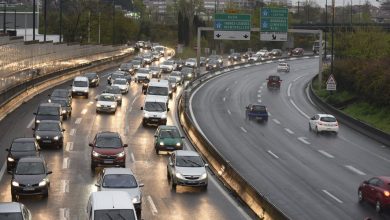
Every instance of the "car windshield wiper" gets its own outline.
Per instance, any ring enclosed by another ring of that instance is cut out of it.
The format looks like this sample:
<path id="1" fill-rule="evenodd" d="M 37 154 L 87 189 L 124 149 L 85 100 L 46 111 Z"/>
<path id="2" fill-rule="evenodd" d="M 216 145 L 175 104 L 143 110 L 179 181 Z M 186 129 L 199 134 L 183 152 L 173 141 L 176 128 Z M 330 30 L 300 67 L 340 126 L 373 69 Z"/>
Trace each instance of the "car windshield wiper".
<path id="1" fill-rule="evenodd" d="M 114 220 L 114 219 L 109 213 L 105 213 L 106 215 L 106 217 L 107 215 L 109 219 Z"/>
<path id="2" fill-rule="evenodd" d="M 122 214 L 118 213 L 116 214 L 122 219 L 126 220 L 126 219 Z"/>

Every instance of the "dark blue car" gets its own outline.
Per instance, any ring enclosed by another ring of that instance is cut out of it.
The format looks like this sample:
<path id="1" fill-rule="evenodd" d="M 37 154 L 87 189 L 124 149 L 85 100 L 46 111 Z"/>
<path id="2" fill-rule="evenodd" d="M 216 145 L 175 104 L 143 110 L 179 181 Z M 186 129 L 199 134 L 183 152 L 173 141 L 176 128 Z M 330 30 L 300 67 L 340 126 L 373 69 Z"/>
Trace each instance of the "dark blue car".
<path id="1" fill-rule="evenodd" d="M 254 119 L 258 121 L 267 121 L 268 119 L 268 114 L 266 106 L 262 105 L 254 104 L 249 104 L 246 108 L 246 119 L 252 120 Z"/>

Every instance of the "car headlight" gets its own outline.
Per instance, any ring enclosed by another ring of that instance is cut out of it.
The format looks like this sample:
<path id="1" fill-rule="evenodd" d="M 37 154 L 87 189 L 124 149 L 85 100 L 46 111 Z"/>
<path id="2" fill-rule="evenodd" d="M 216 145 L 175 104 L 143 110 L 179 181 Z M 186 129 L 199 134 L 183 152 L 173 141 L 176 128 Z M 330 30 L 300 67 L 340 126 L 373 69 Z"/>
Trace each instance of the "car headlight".
<path id="1" fill-rule="evenodd" d="M 12 157 L 8 157 L 7 160 L 10 162 L 14 162 L 15 161 Z"/>
<path id="2" fill-rule="evenodd" d="M 59 136 L 56 136 L 52 139 L 56 140 L 59 140 Z"/>
<path id="3" fill-rule="evenodd" d="M 159 142 L 159 144 L 160 146 L 164 146 L 164 142 L 160 141 L 162 142 Z"/>
<path id="4" fill-rule="evenodd" d="M 206 179 L 207 177 L 207 173 L 203 173 L 200 177 L 200 179 Z"/>
<path id="5" fill-rule="evenodd" d="M 177 172 L 176 175 L 177 178 L 184 179 L 184 176 L 181 174 Z"/>
<path id="6" fill-rule="evenodd" d="M 39 181 L 39 186 L 41 186 L 41 187 L 46 185 L 47 183 L 47 179 L 43 179 L 40 183 Z"/>
<path id="7" fill-rule="evenodd" d="M 62 113 L 65 114 L 66 112 L 66 110 L 62 110 Z"/>
<path id="8" fill-rule="evenodd" d="M 88 89 L 85 89 L 84 92 L 87 93 L 88 91 Z"/>
<path id="9" fill-rule="evenodd" d="M 161 115 L 162 120 L 163 119 L 166 119 L 167 118 L 167 114 L 165 113 Z"/>
<path id="10" fill-rule="evenodd" d="M 101 155 L 95 151 L 92 151 L 92 155 L 95 157 L 99 157 Z"/>
<path id="11" fill-rule="evenodd" d="M 92 82 L 94 82 L 98 79 L 92 79 Z"/>
<path id="12" fill-rule="evenodd" d="M 36 139 L 39 140 L 41 139 L 41 137 L 37 135 L 36 134 Z"/>
<path id="13" fill-rule="evenodd" d="M 19 185 L 19 183 L 15 181 L 12 181 L 12 186 L 18 187 Z"/>
<path id="14" fill-rule="evenodd" d="M 101 107 L 101 104 L 97 104 L 96 107 Z"/>
<path id="15" fill-rule="evenodd" d="M 37 120 L 34 122 L 39 123 L 40 123 L 40 120 Z"/>
<path id="16" fill-rule="evenodd" d="M 74 88 L 73 87 L 72 92 L 76 92 L 76 89 Z"/>
<path id="17" fill-rule="evenodd" d="M 125 156 L 125 152 L 124 151 L 119 153 L 115 156 L 120 157 L 124 157 Z"/>
<path id="18" fill-rule="evenodd" d="M 190 73 L 186 76 L 191 77 L 192 77 L 192 74 Z"/>
<path id="19" fill-rule="evenodd" d="M 181 145 L 181 143 L 179 141 L 177 144 L 176 142 L 176 146 L 180 147 Z"/>
<path id="20" fill-rule="evenodd" d="M 146 112 L 144 112 L 144 118 L 149 118 L 149 114 Z"/>
<path id="21" fill-rule="evenodd" d="M 135 204 L 142 202 L 140 201 L 140 199 L 141 201 L 140 196 L 136 196 L 132 198 L 132 203 Z"/>

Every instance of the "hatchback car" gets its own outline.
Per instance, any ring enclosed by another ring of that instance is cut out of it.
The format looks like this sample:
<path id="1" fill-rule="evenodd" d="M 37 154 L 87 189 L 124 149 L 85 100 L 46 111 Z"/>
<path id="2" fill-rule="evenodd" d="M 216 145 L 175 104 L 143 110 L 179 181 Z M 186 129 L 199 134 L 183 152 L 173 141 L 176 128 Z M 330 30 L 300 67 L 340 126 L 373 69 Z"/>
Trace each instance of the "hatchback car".
<path id="1" fill-rule="evenodd" d="M 35 116 L 35 126 L 36 126 L 43 120 L 56 120 L 62 122 L 62 109 L 60 104 L 54 103 L 40 103 L 37 110 L 38 111 L 33 113 Z"/>
<path id="2" fill-rule="evenodd" d="M 161 65 L 160 63 L 160 69 L 161 69 L 163 73 L 169 73 L 176 69 L 176 64 L 174 60 L 168 60 L 164 61 Z"/>
<path id="3" fill-rule="evenodd" d="M 62 109 L 61 113 L 64 120 L 65 120 L 71 117 L 72 112 L 72 108 L 71 103 L 69 100 L 70 99 L 62 98 L 52 97 L 49 101 L 52 103 L 56 103 L 61 105 L 61 109 Z"/>
<path id="4" fill-rule="evenodd" d="M 219 67 L 221 67 L 219 62 L 217 61 L 219 60 L 210 60 L 206 65 L 206 70 L 217 70 L 221 68 Z"/>
<path id="5" fill-rule="evenodd" d="M 58 121 L 52 120 L 43 120 L 34 128 L 32 128 L 34 131 L 33 135 L 39 144 L 40 147 L 53 146 L 54 146 L 58 148 L 62 148 L 64 143 L 64 138 L 63 132 L 66 130 L 62 128 L 62 124 Z"/>
<path id="6" fill-rule="evenodd" d="M 12 142 L 10 148 L 5 149 L 8 153 L 7 158 L 7 171 L 10 172 L 15 168 L 15 166 L 20 158 L 30 156 L 39 156 L 39 153 L 40 149 L 38 144 L 34 138 L 15 138 Z"/>
<path id="7" fill-rule="evenodd" d="M 107 87 L 103 90 L 102 94 L 103 93 L 113 94 L 114 95 L 119 106 L 122 104 L 122 93 L 119 87 L 115 86 L 105 86 Z"/>
<path id="8" fill-rule="evenodd" d="M 177 91 L 178 84 L 180 84 L 176 81 L 176 77 L 169 76 L 168 79 L 168 83 L 169 81 L 171 92 L 170 90 L 171 95 L 172 93 Z"/>
<path id="9" fill-rule="evenodd" d="M 108 76 L 107 81 L 107 82 L 109 85 L 113 85 L 112 84 L 115 79 L 121 78 L 126 79 L 125 75 L 123 71 L 117 71 L 112 73 Z"/>
<path id="10" fill-rule="evenodd" d="M 195 74 L 194 69 L 187 67 L 183 67 L 181 71 L 182 75 L 184 78 L 184 80 L 192 80 L 194 78 Z"/>
<path id="11" fill-rule="evenodd" d="M 241 61 L 241 54 L 239 53 L 233 53 L 229 55 L 228 58 L 229 61 Z"/>
<path id="12" fill-rule="evenodd" d="M 152 78 L 161 78 L 161 74 L 162 72 L 160 68 L 161 67 L 155 66 L 151 66 L 150 69 L 150 73 L 151 71 Z"/>
<path id="13" fill-rule="evenodd" d="M 268 119 L 268 114 L 267 107 L 263 105 L 255 104 L 250 104 L 246 107 L 245 111 L 246 119 L 251 120 L 253 119 L 259 121 L 267 121 Z"/>
<path id="14" fill-rule="evenodd" d="M 133 204 L 136 210 L 138 218 L 140 218 L 141 214 L 142 206 L 142 192 L 140 188 L 145 185 L 138 182 L 131 169 L 127 168 L 104 168 L 101 174 L 98 179 L 97 186 L 99 191 L 123 191 L 127 192 L 131 195 Z"/>
<path id="15" fill-rule="evenodd" d="M 91 87 L 95 87 L 99 86 L 100 80 L 100 79 L 99 75 L 95 72 L 91 72 L 89 73 L 85 73 L 84 76 L 88 78 L 90 88 Z"/>
<path id="16" fill-rule="evenodd" d="M 274 89 L 272 88 L 278 89 L 280 88 L 282 80 L 281 81 L 280 76 L 274 75 L 270 75 L 267 79 L 267 88 L 270 89 Z"/>
<path id="17" fill-rule="evenodd" d="M 42 195 L 47 198 L 49 192 L 50 182 L 48 176 L 53 172 L 48 170 L 46 163 L 44 159 L 40 157 L 24 157 L 19 160 L 13 173 L 11 184 L 11 195 L 13 201 L 17 200 L 19 196 L 28 195 Z"/>
<path id="18" fill-rule="evenodd" d="M 279 64 L 278 62 L 277 71 L 278 72 L 282 72 L 280 71 L 285 72 L 290 72 L 290 67 L 288 63 L 284 62 L 280 62 Z"/>
<path id="19" fill-rule="evenodd" d="M 91 154 L 91 169 L 94 171 L 97 166 L 116 166 L 125 167 L 126 155 L 125 147 L 129 146 L 123 143 L 120 135 L 116 132 L 102 131 L 104 132 L 98 132 L 95 136 L 93 141 L 88 146 L 92 147 Z"/>
<path id="20" fill-rule="evenodd" d="M 154 144 L 155 150 L 157 155 L 162 150 L 166 151 L 181 150 L 183 149 L 183 141 L 184 137 L 180 135 L 180 133 L 177 127 L 176 126 L 172 126 L 160 125 L 157 129 L 154 136 L 155 137 Z"/>
<path id="21" fill-rule="evenodd" d="M 134 68 L 132 63 L 122 63 L 118 69 L 119 71 L 123 71 L 128 73 L 130 74 L 134 74 L 135 72 Z"/>
<path id="22" fill-rule="evenodd" d="M 309 130 L 312 130 L 317 133 L 324 132 L 333 132 L 336 134 L 338 133 L 339 129 L 338 121 L 337 120 L 333 115 L 325 114 L 317 114 L 310 118 L 309 123 Z"/>
<path id="23" fill-rule="evenodd" d="M 198 186 L 207 189 L 208 183 L 208 175 L 206 169 L 209 166 L 203 162 L 203 160 L 198 153 L 194 151 L 184 150 L 178 150 L 173 152 L 170 156 L 168 160 L 167 171 L 167 177 L 172 189 L 175 190 L 177 185 L 188 186 Z"/>
<path id="24" fill-rule="evenodd" d="M 135 77 L 135 82 L 142 83 L 146 81 L 148 81 L 152 78 L 150 69 L 148 68 L 139 68 L 141 69 L 137 70 Z"/>
<path id="25" fill-rule="evenodd" d="M 185 62 L 185 66 L 187 67 L 194 68 L 197 66 L 197 62 L 196 58 L 188 58 Z"/>
<path id="26" fill-rule="evenodd" d="M 206 62 L 209 62 L 211 60 L 218 60 L 218 61 L 222 67 L 223 65 L 223 57 L 220 55 L 210 55 L 206 60 Z"/>
<path id="27" fill-rule="evenodd" d="M 294 48 L 294 49 L 290 51 L 289 55 L 292 56 L 300 56 L 304 55 L 304 49 L 302 48 Z"/>
<path id="28" fill-rule="evenodd" d="M 274 49 L 269 52 L 269 56 L 271 56 L 273 58 L 281 57 L 283 55 L 283 51 L 279 49 Z"/>
<path id="29" fill-rule="evenodd" d="M 116 86 L 119 87 L 122 94 L 127 94 L 129 90 L 129 84 L 127 80 L 122 78 L 118 78 L 113 81 L 112 86 Z"/>
<path id="30" fill-rule="evenodd" d="M 179 71 L 173 71 L 170 75 L 170 77 L 175 77 L 177 82 L 177 83 L 181 85 L 183 82 L 183 77 L 181 72 Z"/>
<path id="31" fill-rule="evenodd" d="M 380 176 L 378 177 L 374 177 L 368 180 L 363 181 L 360 185 L 358 189 L 358 198 L 359 202 L 361 202 L 366 201 L 375 205 L 375 209 L 378 213 L 382 212 L 385 208 L 390 208 L 390 177 L 384 176 Z"/>
<path id="32" fill-rule="evenodd" d="M 117 105 L 118 105 L 116 100 L 115 95 L 106 93 L 102 93 L 104 94 L 99 95 L 96 100 L 96 113 L 105 112 L 112 113 L 116 114 L 115 113 L 117 109 Z"/>
<path id="33" fill-rule="evenodd" d="M 31 212 L 30 211 L 24 204 L 16 202 L 0 202 L 0 219 L 3 220 L 31 220 L 32 218 Z"/>

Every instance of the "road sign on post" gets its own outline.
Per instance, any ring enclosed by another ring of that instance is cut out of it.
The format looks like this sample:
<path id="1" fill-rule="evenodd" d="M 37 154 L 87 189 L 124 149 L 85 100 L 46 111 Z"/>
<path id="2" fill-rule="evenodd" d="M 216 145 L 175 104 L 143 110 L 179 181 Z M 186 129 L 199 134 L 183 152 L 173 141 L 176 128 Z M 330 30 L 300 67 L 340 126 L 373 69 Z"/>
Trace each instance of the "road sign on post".
<path id="1" fill-rule="evenodd" d="M 215 14 L 214 21 L 214 40 L 250 40 L 251 24 L 251 15 L 245 14 Z"/>
<path id="2" fill-rule="evenodd" d="M 333 75 L 331 74 L 328 79 L 326 83 L 326 90 L 331 91 L 335 91 L 336 89 L 336 84 L 337 86 L 335 79 Z"/>
<path id="3" fill-rule="evenodd" d="M 261 8 L 260 17 L 260 40 L 263 41 L 287 41 L 288 21 L 288 9 L 286 8 Z"/>

